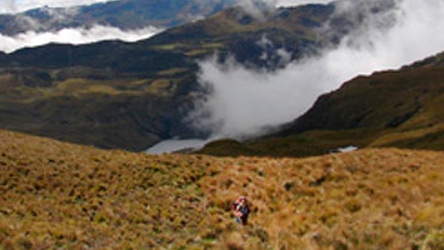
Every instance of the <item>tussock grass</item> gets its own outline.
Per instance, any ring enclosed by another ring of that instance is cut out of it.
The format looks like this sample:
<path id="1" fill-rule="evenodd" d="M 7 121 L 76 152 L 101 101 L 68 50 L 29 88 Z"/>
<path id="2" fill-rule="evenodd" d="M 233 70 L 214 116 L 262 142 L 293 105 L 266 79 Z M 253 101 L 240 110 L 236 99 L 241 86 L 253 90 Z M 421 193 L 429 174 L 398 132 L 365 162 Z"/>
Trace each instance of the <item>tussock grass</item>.
<path id="1" fill-rule="evenodd" d="M 350 153 L 329 155 L 302 159 L 254 157 L 218 158 L 200 155 L 171 155 L 151 156 L 120 151 L 104 151 L 0 130 L 0 248 L 9 249 L 188 249 L 442 249 L 442 231 L 444 224 L 444 153 L 390 149 L 368 149 Z M 250 225 L 243 227 L 235 224 L 229 205 L 239 195 L 247 195 L 252 205 Z"/>

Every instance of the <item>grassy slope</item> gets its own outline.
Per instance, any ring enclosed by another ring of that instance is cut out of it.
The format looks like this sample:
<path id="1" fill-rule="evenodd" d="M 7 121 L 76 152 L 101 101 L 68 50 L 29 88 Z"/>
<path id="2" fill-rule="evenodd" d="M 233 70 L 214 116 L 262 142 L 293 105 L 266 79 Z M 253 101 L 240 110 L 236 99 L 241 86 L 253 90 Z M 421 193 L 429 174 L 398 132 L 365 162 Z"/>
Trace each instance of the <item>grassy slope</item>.
<path id="1" fill-rule="evenodd" d="M 294 59 L 313 51 L 323 44 L 328 44 L 330 37 L 319 29 L 329 21 L 334 10 L 334 5 L 307 5 L 294 8 L 284 8 L 272 11 L 264 10 L 261 17 L 256 17 L 245 11 L 240 7 L 227 9 L 204 20 L 171 29 L 141 43 L 153 45 L 162 50 L 181 52 L 193 57 L 201 58 L 213 54 L 216 48 L 221 55 L 228 53 L 235 57 L 237 61 L 252 63 L 264 67 L 274 62 L 264 62 L 259 59 L 264 52 L 258 43 L 264 36 L 271 42 L 265 52 L 271 52 L 279 48 L 284 48 L 291 53 Z M 332 24 L 330 28 L 339 36 L 338 28 Z"/>
<path id="2" fill-rule="evenodd" d="M 390 149 L 380 150 L 370 149 L 344 154 L 335 154 L 305 159 L 275 158 L 219 158 L 197 155 L 192 156 L 176 155 L 151 156 L 120 151 L 104 151 L 0 130 L 0 248 L 7 249 L 31 248 L 36 249 L 56 248 L 79 249 L 145 249 L 150 248 L 173 249 L 200 249 L 217 247 L 221 249 L 387 249 L 405 249 L 428 245 L 433 250 L 444 245 L 443 231 L 444 193 L 444 153 Z M 239 194 L 248 195 L 252 204 L 251 224 L 243 229 L 235 225 L 229 210 L 230 204 Z"/>

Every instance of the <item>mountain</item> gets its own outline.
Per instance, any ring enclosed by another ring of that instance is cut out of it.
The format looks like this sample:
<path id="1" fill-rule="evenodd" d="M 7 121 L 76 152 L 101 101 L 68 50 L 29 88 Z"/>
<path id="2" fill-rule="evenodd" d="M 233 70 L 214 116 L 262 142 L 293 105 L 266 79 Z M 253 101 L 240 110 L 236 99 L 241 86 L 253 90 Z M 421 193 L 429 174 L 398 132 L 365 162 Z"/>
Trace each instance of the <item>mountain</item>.
<path id="1" fill-rule="evenodd" d="M 230 8 L 206 19 L 198 22 L 171 29 L 145 41 L 149 45 L 172 46 L 180 43 L 178 50 L 187 54 L 208 55 L 214 52 L 211 46 L 217 47 L 220 56 L 234 56 L 236 61 L 270 69 L 274 69 L 282 58 L 276 55 L 277 49 L 283 49 L 288 52 L 292 60 L 299 58 L 303 55 L 307 55 L 330 43 L 331 38 L 322 32 L 322 27 L 333 20 L 334 5 L 307 5 L 291 8 L 269 9 L 261 9 L 261 14 L 255 15 L 241 7 Z M 330 25 L 333 34 L 337 29 L 334 25 Z M 208 44 L 204 50 L 201 44 Z M 265 60 L 263 54 L 267 55 Z"/>
<path id="2" fill-rule="evenodd" d="M 423 149 L 444 150 L 444 112 L 442 108 L 444 104 L 444 84 L 442 80 L 444 76 L 444 52 L 400 69 L 391 71 L 377 72 L 369 76 L 359 76 L 346 83 L 338 90 L 321 96 L 309 111 L 274 135 L 242 144 L 234 141 L 221 141 L 210 144 L 201 152 L 220 155 L 246 154 L 251 155 L 287 155 L 300 156 L 324 154 L 341 147 L 353 145 L 361 148 L 368 147 L 393 147 Z M 236 145 L 236 153 L 231 149 Z"/>
<path id="3" fill-rule="evenodd" d="M 346 16 L 333 15 L 335 4 L 323 5 L 318 4 L 276 9 L 262 8 L 259 16 L 239 7 L 227 9 L 206 19 L 168 30 L 149 39 L 135 43 L 109 41 L 80 46 L 52 44 L 35 48 L 27 48 L 8 54 L 0 54 L 0 127 L 12 130 L 106 148 L 122 148 L 136 151 L 143 150 L 161 140 L 176 137 L 188 137 L 203 136 L 200 131 L 193 130 L 183 121 L 188 111 L 192 109 L 197 91 L 201 91 L 197 82 L 198 60 L 219 54 L 220 60 L 232 56 L 251 67 L 260 67 L 271 70 L 282 66 L 282 57 L 275 52 L 280 49 L 285 49 L 289 55 L 290 60 L 296 60 L 304 55 L 315 54 L 320 49 L 337 44 L 339 38 L 359 26 L 359 22 L 347 20 Z M 264 52 L 270 60 L 263 60 Z M 330 32 L 324 31 L 327 24 Z M 260 41 L 266 41 L 264 46 Z"/>
<path id="4" fill-rule="evenodd" d="M 389 149 L 367 149 L 345 154 L 335 154 L 304 159 L 276 158 L 217 158 L 199 155 L 173 155 L 151 156 L 120 151 L 106 151 L 0 130 L 0 204 L 0 249 L 50 249 L 63 247 L 69 249 L 85 248 L 134 249 L 192 248 L 201 249 L 440 249 L 443 245 L 442 191 L 444 187 L 444 154 L 436 152 Z M 252 207 L 249 225 L 243 228 L 235 224 L 230 205 L 239 195 L 246 195 Z"/>
<path id="5" fill-rule="evenodd" d="M 65 28 L 77 28 L 82 27 L 86 28 L 96 25 L 110 26 L 119 28 L 123 30 L 141 29 L 150 26 L 165 28 L 176 26 L 209 16 L 233 5 L 235 1 L 229 0 L 207 0 L 203 1 L 199 0 L 120 0 L 83 6 L 64 8 L 53 8 L 45 7 L 31 10 L 17 14 L 6 14 L 0 15 L 0 33 L 11 36 L 30 31 L 41 32 L 56 31 Z"/>

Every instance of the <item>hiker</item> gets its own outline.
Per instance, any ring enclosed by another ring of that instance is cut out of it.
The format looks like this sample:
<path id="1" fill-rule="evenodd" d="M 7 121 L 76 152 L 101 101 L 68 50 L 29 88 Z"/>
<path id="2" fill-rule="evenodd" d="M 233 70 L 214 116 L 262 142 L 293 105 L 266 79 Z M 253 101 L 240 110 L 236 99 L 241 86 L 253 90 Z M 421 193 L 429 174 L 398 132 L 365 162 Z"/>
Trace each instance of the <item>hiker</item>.
<path id="1" fill-rule="evenodd" d="M 249 206 L 247 202 L 247 200 L 245 196 L 240 196 L 233 204 L 233 206 L 234 214 L 236 218 L 236 222 L 243 225 L 247 225 L 248 218 L 249 212 L 250 214 Z"/>

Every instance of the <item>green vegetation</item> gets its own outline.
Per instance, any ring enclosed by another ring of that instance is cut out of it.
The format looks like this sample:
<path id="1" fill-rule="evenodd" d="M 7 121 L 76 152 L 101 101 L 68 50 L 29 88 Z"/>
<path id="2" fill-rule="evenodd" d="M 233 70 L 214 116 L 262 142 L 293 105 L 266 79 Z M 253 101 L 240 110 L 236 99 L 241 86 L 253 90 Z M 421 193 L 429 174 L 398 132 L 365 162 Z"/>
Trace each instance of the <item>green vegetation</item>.
<path id="1" fill-rule="evenodd" d="M 236 158 L 217 158 L 200 155 L 173 155 L 151 156 L 120 151 L 107 151 L 4 131 L 0 131 L 0 249 L 52 249 L 57 248 L 130 249 L 153 248 L 180 249 L 416 249 L 438 249 L 442 248 L 443 204 L 444 153 L 388 149 L 368 149 L 346 154 L 333 154 L 307 159 L 242 157 Z M 229 204 L 239 195 L 247 195 L 252 205 L 251 224 L 244 228 L 235 224 Z"/>

